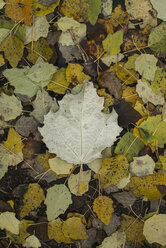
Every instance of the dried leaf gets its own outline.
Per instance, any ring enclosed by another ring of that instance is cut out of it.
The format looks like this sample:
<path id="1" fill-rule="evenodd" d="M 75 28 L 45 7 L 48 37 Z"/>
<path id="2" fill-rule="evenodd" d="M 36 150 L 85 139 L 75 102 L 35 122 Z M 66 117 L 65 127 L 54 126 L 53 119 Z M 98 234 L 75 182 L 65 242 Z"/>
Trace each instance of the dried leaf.
<path id="1" fill-rule="evenodd" d="M 50 5 L 49 6 L 40 4 L 40 1 L 36 0 L 32 0 L 34 1 L 33 7 L 34 6 L 35 15 L 38 16 L 45 16 L 53 12 L 54 12 L 55 8 L 59 5 L 60 1 L 61 0 L 58 0 L 54 3 L 53 3 Z"/>
<path id="2" fill-rule="evenodd" d="M 165 21 L 166 21 L 166 15 L 165 17 L 166 7 L 165 5 L 164 2 L 165 4 L 164 0 L 158 0 L 157 2 L 154 0 L 150 0 L 151 3 L 153 7 L 157 12 L 157 17 L 162 20 Z"/>
<path id="3" fill-rule="evenodd" d="M 16 118 L 17 116 L 21 115 L 22 111 L 22 108 L 21 101 L 19 101 L 14 95 L 10 96 L 9 96 L 5 94 L 1 94 L 0 97 L 0 114 L 4 119 L 6 121 L 12 120 Z"/>
<path id="4" fill-rule="evenodd" d="M 47 207 L 47 217 L 48 221 L 51 221 L 58 217 L 59 215 L 64 213 L 72 202 L 71 195 L 68 189 L 65 185 L 61 184 L 59 185 L 55 185 L 47 190 L 47 194 L 46 198 L 45 203 Z M 58 204 L 55 204 L 55 198 L 57 203 L 58 201 Z"/>
<path id="5" fill-rule="evenodd" d="M 83 72 L 83 66 L 79 64 L 69 63 L 66 69 L 66 79 L 68 83 L 77 84 L 82 84 L 85 79 L 90 79 L 90 77 Z"/>
<path id="6" fill-rule="evenodd" d="M 26 116 L 21 116 L 17 121 L 15 124 L 15 128 L 18 133 L 23 136 L 28 137 L 30 133 L 34 133 L 38 126 L 38 122 L 32 117 Z"/>
<path id="7" fill-rule="evenodd" d="M 87 10 L 88 18 L 88 19 L 91 24 L 91 25 L 95 25 L 96 22 L 101 11 L 101 0 L 98 0 L 94 2 L 93 0 L 87 0 L 87 2 L 89 6 Z"/>
<path id="8" fill-rule="evenodd" d="M 26 216 L 28 216 L 31 212 L 32 211 L 36 210 L 41 204 L 45 199 L 44 191 L 43 190 L 40 186 L 40 185 L 36 183 L 32 183 L 28 185 L 28 189 L 26 193 L 24 195 L 23 204 L 24 204 L 21 209 L 20 213 L 20 217 L 21 219 L 25 217 Z"/>
<path id="9" fill-rule="evenodd" d="M 69 175 L 72 171 L 73 167 L 74 169 L 73 164 L 70 164 L 65 161 L 62 160 L 56 157 L 53 158 L 51 158 L 47 161 L 49 162 L 50 169 L 56 173 L 56 175 L 61 175 L 65 176 Z"/>
<path id="10" fill-rule="evenodd" d="M 22 142 L 22 137 L 16 132 L 14 128 L 10 128 L 8 134 L 7 140 L 4 143 L 4 144 L 6 148 L 14 153 L 16 153 L 20 151 L 21 151 L 24 146 L 24 144 Z"/>
<path id="11" fill-rule="evenodd" d="M 83 89 L 79 94 L 75 95 L 68 94 L 59 102 L 60 108 L 56 113 L 49 112 L 45 117 L 44 123 L 44 127 L 39 129 L 43 137 L 43 139 L 49 149 L 50 152 L 55 153 L 59 157 L 64 160 L 70 163 L 76 164 L 89 163 L 97 158 L 101 157 L 101 151 L 106 147 L 110 147 L 121 130 L 121 129 L 117 124 L 117 114 L 113 111 L 110 115 L 106 115 L 101 112 L 103 105 L 103 99 L 97 96 L 96 90 L 93 88 L 93 84 L 89 82 L 86 82 Z M 70 126 L 70 132 L 67 131 Z M 77 127 L 79 122 L 79 128 Z"/>
<path id="12" fill-rule="evenodd" d="M 41 244 L 36 236 L 32 235 L 31 235 L 27 238 L 26 239 L 24 243 L 23 242 L 23 247 L 32 248 L 30 247 L 36 248 L 41 247 Z"/>
<path id="13" fill-rule="evenodd" d="M 70 217 L 65 221 L 64 222 L 62 227 L 62 231 L 65 236 L 65 237 L 70 238 L 76 240 L 83 239 L 87 239 L 88 237 L 87 233 L 86 232 L 85 226 L 82 222 L 82 218 L 80 217 Z"/>
<path id="14" fill-rule="evenodd" d="M 16 67 L 18 64 L 23 55 L 24 46 L 22 41 L 20 39 L 13 35 L 9 35 L 8 37 L 4 39 L 2 43 L 0 45 L 0 51 L 3 51 L 5 55 L 5 57 L 9 62 L 12 67 Z"/>
<path id="15" fill-rule="evenodd" d="M 97 247 L 100 248 L 111 248 L 109 247 L 119 248 L 123 247 L 124 243 L 125 245 L 126 236 L 125 232 L 118 232 L 118 231 L 114 233 L 110 236 L 104 239 L 101 245 Z"/>
<path id="16" fill-rule="evenodd" d="M 122 10 L 122 9 L 121 5 L 118 5 L 114 10 L 112 14 L 110 16 L 110 18 L 109 16 L 111 22 L 114 27 L 118 27 L 120 24 L 121 26 L 127 24 L 130 18 L 130 16 L 126 11 Z"/>
<path id="17" fill-rule="evenodd" d="M 19 234 L 19 227 L 20 221 L 15 217 L 15 213 L 11 212 L 4 212 L 0 214 L 0 229 L 3 229 L 1 230 L 5 229 L 10 232 L 14 234 Z"/>
<path id="18" fill-rule="evenodd" d="M 87 171 L 83 171 L 75 175 L 73 174 L 71 174 L 68 180 L 68 185 L 71 192 L 72 193 L 78 196 L 80 196 L 84 194 L 84 193 L 88 191 L 89 187 L 89 183 L 91 178 L 91 171 L 89 170 Z"/>
<path id="19" fill-rule="evenodd" d="M 110 197 L 104 196 L 100 196 L 96 198 L 93 203 L 93 209 L 95 213 L 96 213 L 98 218 L 106 225 L 109 225 L 112 215 L 113 211 L 114 213 L 113 203 L 112 199 L 108 198 Z"/>
<path id="20" fill-rule="evenodd" d="M 113 55 L 119 53 L 120 51 L 120 47 L 123 42 L 123 31 L 121 30 L 117 31 L 116 33 L 112 34 L 108 34 L 105 40 L 103 40 L 103 47 L 105 51 L 109 54 Z"/>

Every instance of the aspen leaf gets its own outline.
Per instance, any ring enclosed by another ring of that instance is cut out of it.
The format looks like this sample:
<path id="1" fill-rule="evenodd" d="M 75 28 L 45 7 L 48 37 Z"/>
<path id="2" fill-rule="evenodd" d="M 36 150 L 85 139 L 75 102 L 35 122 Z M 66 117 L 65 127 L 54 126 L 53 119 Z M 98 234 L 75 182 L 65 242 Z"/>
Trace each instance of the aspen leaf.
<path id="1" fill-rule="evenodd" d="M 33 5 L 32 7 L 33 1 L 34 0 L 6 0 L 5 10 L 5 14 L 14 21 L 19 22 L 21 21 L 25 23 L 25 25 L 32 25 Z"/>
<path id="2" fill-rule="evenodd" d="M 125 156 L 123 155 L 117 155 L 117 156 L 109 158 L 105 158 L 103 161 L 102 167 L 97 174 L 98 177 L 99 175 L 101 187 L 102 189 L 105 188 L 109 187 L 111 185 L 117 185 L 122 178 L 127 177 L 128 177 L 129 171 L 128 173 L 129 166 L 128 162 Z"/>
<path id="3" fill-rule="evenodd" d="M 14 234 L 19 234 L 19 227 L 20 221 L 15 217 L 15 213 L 11 212 L 4 212 L 0 214 L 0 229 L 3 229 L 1 230 L 5 229 L 10 232 Z"/>
<path id="4" fill-rule="evenodd" d="M 3 0 L 0 0 L 0 9 L 2 9 L 4 7 L 5 3 Z"/>
<path id="5" fill-rule="evenodd" d="M 76 175 L 72 174 L 70 176 L 68 180 L 68 185 L 71 192 L 72 193 L 78 196 L 80 196 L 84 194 L 84 193 L 88 191 L 89 187 L 89 183 L 91 178 L 91 171 L 89 170 L 87 171 L 81 171 L 77 174 Z"/>
<path id="6" fill-rule="evenodd" d="M 90 79 L 90 77 L 84 73 L 83 72 L 83 66 L 79 64 L 69 63 L 66 69 L 66 80 L 71 83 L 74 84 L 82 84 L 85 79 Z"/>
<path id="7" fill-rule="evenodd" d="M 57 0 L 54 4 L 53 2 L 52 4 L 48 6 L 43 6 L 45 5 L 40 4 L 39 0 L 33 0 L 34 2 L 33 6 L 34 6 L 35 11 L 35 15 L 38 16 L 45 16 L 53 12 L 54 12 L 55 8 L 59 5 L 60 1 L 61 0 Z"/>
<path id="8" fill-rule="evenodd" d="M 8 134 L 7 140 L 4 143 L 5 147 L 14 153 L 16 153 L 20 151 L 21 151 L 24 146 L 23 142 L 22 141 L 22 137 L 16 132 L 14 128 L 10 128 Z"/>
<path id="9" fill-rule="evenodd" d="M 0 45 L 2 43 L 5 38 L 9 35 L 10 30 L 5 28 L 0 28 Z"/>
<path id="10" fill-rule="evenodd" d="M 0 67 L 2 67 L 5 63 L 5 59 L 4 61 L 3 55 L 0 54 Z"/>
<path id="11" fill-rule="evenodd" d="M 47 89 L 59 94 L 65 94 L 67 89 L 68 89 L 68 87 L 70 83 L 66 79 L 66 69 L 62 67 L 63 68 L 61 68 L 54 73 L 52 78 L 48 84 L 47 87 Z"/>
<path id="12" fill-rule="evenodd" d="M 47 217 L 48 221 L 51 221 L 58 217 L 59 215 L 64 213 L 72 202 L 71 195 L 68 189 L 65 185 L 61 184 L 62 185 L 55 185 L 47 190 L 47 194 L 46 198 L 45 203 L 47 207 Z M 56 200 L 56 205 L 55 202 L 55 198 Z"/>
<path id="13" fill-rule="evenodd" d="M 35 17 L 34 21 L 33 26 L 27 26 L 25 27 L 26 31 L 26 37 L 24 43 L 25 44 L 27 44 L 33 41 L 37 41 L 40 37 L 44 37 L 46 38 L 48 34 L 49 24 L 45 16 L 40 16 L 42 17 Z"/>
<path id="14" fill-rule="evenodd" d="M 117 31 L 116 33 L 112 34 L 108 34 L 106 38 L 103 42 L 103 47 L 105 51 L 109 54 L 113 55 L 119 53 L 120 51 L 120 47 L 123 42 L 123 31 L 121 30 Z"/>
<path id="15" fill-rule="evenodd" d="M 20 212 L 20 217 L 21 219 L 27 216 L 32 212 L 30 211 L 36 210 L 41 204 L 41 202 L 45 200 L 45 197 L 43 189 L 41 188 L 39 184 L 35 183 L 30 183 L 32 184 L 29 184 L 27 192 L 24 194 L 23 205 Z"/>
<path id="16" fill-rule="evenodd" d="M 128 160 L 128 162 L 131 162 L 133 158 L 134 157 L 138 156 L 139 151 L 144 147 L 144 143 L 137 137 L 135 137 L 132 133 L 128 132 L 126 134 L 122 136 L 122 137 L 118 143 L 115 149 L 115 154 L 125 154 Z"/>
<path id="17" fill-rule="evenodd" d="M 56 173 L 56 175 L 61 175 L 66 176 L 70 174 L 73 168 L 73 164 L 70 164 L 65 161 L 62 160 L 56 157 L 52 158 L 51 158 L 48 160 L 49 162 L 50 169 Z"/>
<path id="18" fill-rule="evenodd" d="M 88 235 L 87 235 L 85 226 L 82 221 L 82 218 L 80 217 L 76 217 L 72 216 L 74 217 L 70 217 L 65 221 L 64 222 L 62 227 L 62 231 L 65 237 L 70 238 L 76 240 L 83 239 L 87 239 L 88 237 Z"/>
<path id="19" fill-rule="evenodd" d="M 136 176 L 143 177 L 153 173 L 155 167 L 155 163 L 153 159 L 148 155 L 147 154 L 144 156 L 138 157 L 134 157 L 133 160 L 134 161 L 130 163 L 130 172 Z"/>
<path id="20" fill-rule="evenodd" d="M 5 55 L 5 57 L 9 62 L 12 67 L 16 67 L 18 64 L 23 55 L 24 46 L 22 41 L 17 37 L 13 35 L 9 35 L 8 37 L 4 39 L 2 43 L 0 45 L 0 51 L 3 51 Z"/>
<path id="21" fill-rule="evenodd" d="M 141 76 L 146 79 L 152 81 L 154 80 L 156 69 L 157 71 L 157 65 L 156 67 L 157 62 L 157 58 L 153 55 L 149 54 L 142 54 L 138 56 L 135 61 L 135 70 L 138 71 Z"/>
<path id="22" fill-rule="evenodd" d="M 96 22 L 101 11 L 101 0 L 96 0 L 95 2 L 92 0 L 87 0 L 87 2 L 89 6 L 87 10 L 88 18 L 89 22 L 93 25 L 95 25 Z"/>
<path id="23" fill-rule="evenodd" d="M 4 119 L 6 121 L 12 120 L 16 118 L 17 116 L 21 115 L 22 111 L 22 108 L 21 101 L 17 99 L 14 95 L 10 96 L 9 96 L 5 94 L 1 94 L 0 99 L 0 114 Z"/>
<path id="24" fill-rule="evenodd" d="M 126 190 L 130 190 L 131 191 L 137 196 L 138 196 L 142 195 L 147 197 L 149 201 L 150 200 L 154 200 L 159 199 L 163 197 L 163 193 L 162 195 L 157 188 L 158 185 L 166 185 L 166 176 L 163 174 L 154 172 L 153 175 L 149 175 L 143 178 L 137 177 L 131 177 L 130 181 L 125 188 Z"/>
<path id="25" fill-rule="evenodd" d="M 58 218 L 54 220 L 49 222 L 48 225 L 48 235 L 49 239 L 53 239 L 58 243 L 72 243 L 72 240 L 68 237 L 65 236 L 62 230 L 63 222 L 60 218 Z"/>
<path id="26" fill-rule="evenodd" d="M 64 0 L 61 6 L 60 7 L 60 13 L 64 14 L 63 15 L 68 17 L 72 17 L 79 22 L 84 22 L 88 21 L 88 19 L 87 10 L 89 6 L 87 2 L 87 0 Z"/>
<path id="27" fill-rule="evenodd" d="M 112 215 L 113 211 L 114 213 L 113 203 L 112 199 L 108 198 L 110 197 L 104 196 L 100 196 L 96 198 L 93 203 L 93 209 L 95 213 L 96 213 L 98 218 L 106 225 L 109 225 Z"/>
<path id="28" fill-rule="evenodd" d="M 165 246 L 166 244 L 166 234 L 165 236 L 166 230 L 166 214 L 157 214 L 159 215 L 154 215 L 145 221 L 144 224 L 143 233 L 145 237 L 149 244 L 156 243 L 161 244 L 159 245 Z"/>
<path id="29" fill-rule="evenodd" d="M 40 57 L 44 58 L 44 60 L 48 62 L 51 58 L 53 54 L 53 52 L 48 43 L 46 39 L 41 37 L 40 39 L 35 42 L 33 42 L 33 51 L 32 48 L 32 43 L 28 43 L 30 44 L 26 45 L 27 51 L 28 49 L 28 54 L 27 59 L 34 64 L 35 64 L 38 58 Z"/>
<path id="30" fill-rule="evenodd" d="M 106 115 L 101 112 L 103 105 L 104 99 L 97 96 L 96 90 L 91 82 L 85 82 L 83 90 L 79 94 L 75 95 L 70 95 L 72 94 L 65 95 L 63 99 L 59 103 L 60 109 L 55 113 L 49 112 L 44 119 L 44 126 L 39 129 L 43 137 L 43 139 L 49 149 L 49 151 L 56 154 L 60 158 L 70 163 L 76 164 L 87 163 L 91 162 L 97 158 L 101 158 L 101 151 L 106 147 L 110 147 L 113 143 L 117 136 L 121 130 L 117 123 L 117 115 L 114 110 L 110 115 Z M 70 127 L 70 133 L 68 131 Z"/>
<path id="31" fill-rule="evenodd" d="M 122 214 L 123 218 L 123 220 L 121 222 L 121 226 L 119 230 L 121 232 L 125 232 L 126 236 L 126 244 L 130 245 L 133 244 L 139 243 L 145 239 L 144 235 L 143 234 L 143 222 L 139 221 L 139 219 L 132 216 L 127 216 L 129 215 Z"/>
<path id="32" fill-rule="evenodd" d="M 98 88 L 97 93 L 100 97 L 104 97 L 104 108 L 103 112 L 106 113 L 110 113 L 109 107 L 112 105 L 113 105 L 114 101 L 114 99 L 110 94 L 106 93 L 106 89 L 99 89 Z"/>
<path id="33" fill-rule="evenodd" d="M 119 248 L 123 247 L 124 243 L 125 245 L 126 236 L 125 232 L 118 232 L 118 231 L 114 233 L 110 236 L 105 238 L 100 246 L 97 247 L 100 248 L 108 248 L 112 247 L 115 248 Z"/>
<path id="34" fill-rule="evenodd" d="M 165 12 L 166 12 L 166 8 L 164 0 L 158 0 L 157 2 L 154 0 L 150 0 L 151 3 L 153 7 L 157 12 L 157 17 L 162 20 L 165 21 L 166 21 L 166 17 Z"/>
<path id="35" fill-rule="evenodd" d="M 109 67 L 112 63 L 117 63 L 123 59 L 124 57 L 124 55 L 120 53 L 116 53 L 118 54 L 110 55 L 112 54 L 106 55 L 104 55 L 101 59 L 103 63 Z"/>
<path id="36" fill-rule="evenodd" d="M 38 239 L 35 235 L 30 235 L 30 236 L 26 238 L 25 242 L 23 243 L 23 247 L 32 248 L 30 247 L 36 248 L 41 247 L 41 244 Z"/>
<path id="37" fill-rule="evenodd" d="M 117 26 L 122 25 L 127 24 L 130 18 L 130 16 L 126 11 L 122 10 L 122 8 L 120 4 L 114 9 L 114 10 L 110 16 L 109 19 L 110 17 L 111 22 L 114 27 L 119 27 Z"/>

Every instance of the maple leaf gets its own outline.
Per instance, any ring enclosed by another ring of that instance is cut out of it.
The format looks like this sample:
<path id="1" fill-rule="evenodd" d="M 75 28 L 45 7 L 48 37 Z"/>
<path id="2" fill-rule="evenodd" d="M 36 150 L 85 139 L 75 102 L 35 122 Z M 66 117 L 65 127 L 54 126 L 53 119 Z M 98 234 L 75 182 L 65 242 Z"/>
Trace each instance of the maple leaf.
<path id="1" fill-rule="evenodd" d="M 73 96 L 74 95 L 69 94 L 64 97 L 62 101 L 59 102 L 59 110 L 55 113 L 49 112 L 44 118 L 44 126 L 39 129 L 43 137 L 43 139 L 49 149 L 49 152 L 54 153 L 60 158 L 67 161 L 69 163 L 78 164 L 89 163 L 97 158 L 101 157 L 101 151 L 105 148 L 111 146 L 116 138 L 119 134 L 122 129 L 118 126 L 117 121 L 117 115 L 115 111 L 107 115 L 101 112 L 103 108 L 104 98 L 99 97 L 96 92 L 91 82 L 84 81 L 84 86 L 82 91 L 78 94 Z"/>

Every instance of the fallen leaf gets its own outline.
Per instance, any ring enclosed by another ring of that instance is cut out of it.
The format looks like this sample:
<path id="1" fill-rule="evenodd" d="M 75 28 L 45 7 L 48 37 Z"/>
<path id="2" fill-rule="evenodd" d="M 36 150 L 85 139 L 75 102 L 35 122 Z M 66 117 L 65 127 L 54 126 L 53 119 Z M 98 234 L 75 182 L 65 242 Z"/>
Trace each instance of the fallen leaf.
<path id="1" fill-rule="evenodd" d="M 33 42 L 38 40 L 40 37 L 44 37 L 46 38 L 48 34 L 49 24 L 45 16 L 41 16 L 39 17 L 35 17 L 34 19 L 33 26 L 27 26 L 25 27 L 26 31 L 26 37 L 24 43 L 25 44 L 27 44 L 33 41 Z"/>
<path id="2" fill-rule="evenodd" d="M 93 203 L 93 209 L 95 213 L 96 213 L 98 218 L 106 225 L 109 225 L 112 215 L 113 211 L 114 213 L 113 203 L 112 199 L 108 198 L 110 197 L 104 196 L 100 196 L 96 198 Z"/>
<path id="3" fill-rule="evenodd" d="M 32 248 L 30 247 L 36 248 L 41 247 L 41 244 L 38 239 L 35 235 L 30 235 L 30 236 L 26 238 L 25 242 L 23 243 L 23 247 Z"/>
<path id="4" fill-rule="evenodd" d="M 112 246 L 112 247 L 116 248 L 120 248 L 125 244 L 126 236 L 125 232 L 118 232 L 118 231 L 114 233 L 110 236 L 104 239 L 101 245 L 97 247 L 100 248 L 108 248 Z"/>
<path id="5" fill-rule="evenodd" d="M 156 69 L 157 71 L 157 65 L 156 67 L 157 62 L 157 58 L 153 55 L 149 54 L 142 54 L 138 56 L 135 61 L 135 70 L 138 71 L 141 76 L 146 79 L 152 81 L 154 80 Z"/>
<path id="6" fill-rule="evenodd" d="M 116 33 L 112 34 L 108 34 L 105 40 L 103 40 L 103 47 L 105 51 L 109 54 L 113 55 L 119 53 L 121 49 L 120 48 L 120 47 L 123 42 L 123 31 L 121 30 L 117 31 Z"/>
<path id="7" fill-rule="evenodd" d="M 133 133 L 128 132 L 122 136 L 115 149 L 115 154 L 124 154 L 127 158 L 129 163 L 130 162 L 131 162 L 133 158 L 134 157 L 138 156 L 138 155 L 140 151 L 144 146 L 144 143 L 137 137 L 132 134 Z"/>
<path id="8" fill-rule="evenodd" d="M 56 175 L 61 175 L 65 176 L 69 175 L 72 171 L 74 167 L 73 164 L 70 164 L 65 161 L 62 160 L 56 157 L 52 158 L 51 157 L 48 161 L 49 163 L 50 169 L 56 173 Z"/>
<path id="9" fill-rule="evenodd" d="M 66 79 L 68 83 L 77 84 L 83 84 L 83 81 L 86 79 L 90 80 L 90 77 L 83 72 L 83 66 L 79 64 L 69 63 L 66 69 Z"/>
<path id="10" fill-rule="evenodd" d="M 15 213 L 11 212 L 4 212 L 0 214 L 0 229 L 3 229 L 1 230 L 5 229 L 10 232 L 17 235 L 18 233 L 19 235 L 19 227 L 20 221 L 15 217 Z"/>
<path id="11" fill-rule="evenodd" d="M 154 93 L 154 91 L 150 88 L 146 82 L 139 80 L 138 79 L 136 87 L 136 91 L 140 97 L 141 97 L 144 102 L 145 103 L 150 102 L 154 104 L 154 105 L 158 105 L 159 104 L 163 105 L 165 101 L 163 93 L 159 92 L 158 94 Z"/>
<path id="12" fill-rule="evenodd" d="M 55 8 L 59 5 L 60 1 L 61 0 L 58 0 L 54 3 L 53 3 L 50 5 L 49 6 L 40 4 L 40 1 L 36 0 L 32 0 L 34 1 L 33 5 L 36 17 L 37 16 L 45 16 L 53 12 L 54 12 Z"/>
<path id="13" fill-rule="evenodd" d="M 2 9 L 4 7 L 5 3 L 3 0 L 0 0 L 0 9 Z"/>
<path id="14" fill-rule="evenodd" d="M 108 16 L 112 13 L 113 5 L 113 1 L 111 0 L 112 1 L 109 0 L 104 1 L 106 2 L 102 2 L 101 7 L 102 11 L 101 9 L 101 13 L 106 17 Z"/>
<path id="15" fill-rule="evenodd" d="M 88 19 L 91 24 L 91 25 L 95 25 L 96 22 L 101 11 L 101 0 L 98 0 L 94 2 L 93 0 L 87 0 L 87 2 L 89 6 L 87 10 L 88 18 Z"/>
<path id="16" fill-rule="evenodd" d="M 165 21 L 166 21 L 166 15 L 165 17 L 166 8 L 164 2 L 164 0 L 159 0 L 156 4 L 156 1 L 154 0 L 150 0 L 151 3 L 153 7 L 157 12 L 157 17 L 162 20 Z"/>
<path id="17" fill-rule="evenodd" d="M 24 146 L 23 142 L 22 141 L 22 137 L 16 132 L 14 128 L 10 128 L 8 134 L 7 140 L 4 143 L 4 144 L 6 148 L 14 153 L 20 152 Z"/>
<path id="18" fill-rule="evenodd" d="M 144 224 L 143 233 L 145 237 L 149 244 L 156 243 L 160 244 L 161 246 L 165 246 L 166 244 L 166 234 L 165 236 L 166 230 L 166 214 L 157 214 L 159 215 L 154 215 L 145 221 Z"/>
<path id="19" fill-rule="evenodd" d="M 24 146 L 22 150 L 24 158 L 25 159 L 30 159 L 34 158 L 34 156 L 40 152 L 41 146 L 41 142 L 38 141 L 29 137 L 29 139 L 28 137 L 24 143 Z"/>
<path id="20" fill-rule="evenodd" d="M 23 55 L 24 46 L 22 41 L 20 39 L 13 35 L 9 35 L 8 37 L 4 39 L 2 43 L 0 45 L 0 51 L 3 51 L 5 55 L 5 57 L 9 62 L 12 67 L 16 67 L 18 64 Z"/>
<path id="21" fill-rule="evenodd" d="M 121 5 L 119 4 L 114 10 L 112 13 L 109 18 L 111 22 L 114 27 L 119 27 L 117 26 L 121 25 L 121 27 L 126 24 L 128 24 L 129 18 L 130 20 L 130 15 L 125 11 L 123 10 Z"/>
<path id="22" fill-rule="evenodd" d="M 32 117 L 26 116 L 22 116 L 16 121 L 15 126 L 15 128 L 18 133 L 23 136 L 28 137 L 30 133 L 34 133 L 38 126 L 38 122 Z"/>
<path id="23" fill-rule="evenodd" d="M 146 156 L 136 157 L 134 157 L 133 160 L 134 161 L 130 163 L 130 173 L 131 173 L 136 176 L 143 177 L 148 175 L 153 174 L 154 169 L 155 167 L 155 163 L 153 159 L 148 155 L 144 155 Z"/>
<path id="24" fill-rule="evenodd" d="M 109 187 L 111 185 L 117 185 L 119 181 L 123 178 L 128 176 L 129 172 L 128 173 L 129 165 L 125 156 L 121 155 L 117 155 L 117 156 L 109 158 L 105 158 L 103 161 L 103 163 L 101 168 L 95 177 L 97 177 L 99 176 L 100 181 L 100 185 L 101 189 Z"/>
<path id="25" fill-rule="evenodd" d="M 47 207 L 47 212 L 46 210 L 47 216 L 48 221 L 51 221 L 58 217 L 59 215 L 64 213 L 72 202 L 71 195 L 68 189 L 65 185 L 61 184 L 59 185 L 55 185 L 51 187 L 47 190 L 47 193 L 45 203 Z M 56 198 L 56 202 L 59 204 L 55 204 L 55 200 Z"/>
<path id="26" fill-rule="evenodd" d="M 120 53 L 118 53 L 113 55 L 109 54 L 110 55 L 105 54 L 102 58 L 101 56 L 101 61 L 106 65 L 107 65 L 109 68 L 112 63 L 117 63 L 123 59 L 124 57 L 124 55 Z"/>
<path id="27" fill-rule="evenodd" d="M 114 111 L 110 115 L 106 115 L 101 112 L 103 105 L 103 99 L 98 96 L 91 82 L 85 82 L 84 88 L 79 94 L 75 95 L 68 94 L 64 96 L 63 100 L 59 102 L 60 107 L 58 112 L 54 113 L 50 112 L 45 116 L 44 125 L 43 127 L 39 129 L 44 141 L 49 149 L 49 151 L 56 154 L 60 158 L 70 163 L 76 164 L 89 163 L 97 158 L 101 157 L 101 151 L 106 147 L 111 146 L 115 138 L 119 133 L 121 129 L 117 124 L 117 116 Z M 68 127 L 66 127 L 66 122 L 70 127 L 70 132 L 68 132 Z M 48 130 L 52 130 L 52 132 L 49 131 L 50 137 L 48 134 Z M 80 112 L 82 114 L 80 117 Z M 79 135 L 82 133 L 84 135 Z M 79 124 L 79 129 L 78 126 L 78 122 Z M 80 147 L 81 144 L 82 150 Z M 80 123 L 84 123 L 83 125 Z"/>
<path id="28" fill-rule="evenodd" d="M 36 183 L 32 183 L 28 185 L 28 188 L 25 194 L 24 193 L 23 206 L 21 208 L 20 214 L 20 218 L 22 219 L 26 216 L 27 216 L 33 211 L 37 209 L 45 199 L 44 191 L 43 190 L 40 186 L 40 185 Z"/>
<path id="29" fill-rule="evenodd" d="M 91 177 L 91 171 L 89 170 L 85 171 L 81 171 L 77 174 L 76 175 L 72 174 L 70 176 L 68 180 L 68 185 L 71 192 L 72 193 L 76 195 L 76 196 L 80 196 L 82 195 L 89 190 L 89 184 Z"/>
<path id="30" fill-rule="evenodd" d="M 107 114 L 111 113 L 110 112 L 109 106 L 110 108 L 114 103 L 114 99 L 110 94 L 106 93 L 106 90 L 104 89 L 99 89 L 98 88 L 97 93 L 100 97 L 104 97 L 104 108 L 103 112 Z"/>
<path id="31" fill-rule="evenodd" d="M 14 119 L 18 116 L 21 115 L 22 111 L 22 108 L 21 101 L 17 99 L 14 95 L 10 96 L 7 95 L 2 93 L 0 96 L 0 113 L 2 114 L 0 114 L 4 119 L 5 121 L 9 121 Z"/>
<path id="32" fill-rule="evenodd" d="M 118 202 L 122 204 L 124 208 L 128 208 L 134 204 L 136 200 L 136 199 L 135 195 L 131 192 L 130 192 L 122 191 L 124 192 L 114 193 L 113 196 Z"/>
<path id="33" fill-rule="evenodd" d="M 83 239 L 87 239 L 88 237 L 87 233 L 86 232 L 85 226 L 82 222 L 82 221 L 81 217 L 70 217 L 65 221 L 63 222 L 62 231 L 65 236 L 65 237 L 70 238 L 76 240 Z"/>
<path id="34" fill-rule="evenodd" d="M 26 26 L 27 25 L 32 25 L 33 7 L 33 0 L 6 0 L 5 10 L 5 14 L 14 21 L 19 22 L 24 22 Z"/>
<path id="35" fill-rule="evenodd" d="M 38 122 L 43 123 L 44 119 L 44 115 L 45 115 L 49 112 L 50 108 L 53 112 L 56 112 L 58 109 L 58 105 L 56 101 L 57 100 L 52 99 L 52 97 L 50 97 L 48 93 L 44 90 L 40 91 L 40 89 L 37 93 L 35 100 L 32 103 L 34 109 L 31 113 L 31 114 Z"/>

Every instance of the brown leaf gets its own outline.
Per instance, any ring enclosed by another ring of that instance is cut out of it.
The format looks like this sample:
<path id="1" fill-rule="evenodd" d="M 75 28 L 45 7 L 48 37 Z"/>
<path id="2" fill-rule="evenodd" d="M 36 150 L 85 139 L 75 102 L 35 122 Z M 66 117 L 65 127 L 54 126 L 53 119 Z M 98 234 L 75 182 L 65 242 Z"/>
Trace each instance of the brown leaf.
<path id="1" fill-rule="evenodd" d="M 41 143 L 37 141 L 32 139 L 33 138 L 29 138 L 25 141 L 25 145 L 23 149 L 22 150 L 24 158 L 25 159 L 30 159 L 34 158 L 35 155 L 40 152 L 41 144 Z"/>

